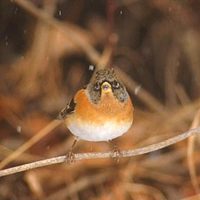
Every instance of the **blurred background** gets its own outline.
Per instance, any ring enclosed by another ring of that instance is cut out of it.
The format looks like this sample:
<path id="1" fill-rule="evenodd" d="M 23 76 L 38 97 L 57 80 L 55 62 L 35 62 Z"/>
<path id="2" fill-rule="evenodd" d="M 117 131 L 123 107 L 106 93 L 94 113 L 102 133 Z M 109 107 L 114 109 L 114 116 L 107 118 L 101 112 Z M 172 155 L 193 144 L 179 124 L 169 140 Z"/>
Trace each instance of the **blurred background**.
<path id="1" fill-rule="evenodd" d="M 190 0 L 103 0 L 99 1 L 89 0 L 0 0 L 0 168 L 5 168 L 65 154 L 72 144 L 73 137 L 64 125 L 54 121 L 58 113 L 66 104 L 77 90 L 83 87 L 90 80 L 92 73 L 91 66 L 100 66 L 113 67 L 125 83 L 130 94 L 135 108 L 133 126 L 129 132 L 115 141 L 120 149 L 132 149 L 159 142 L 192 128 L 199 127 L 200 87 L 200 1 Z M 77 162 L 72 165 L 61 164 L 37 169 L 0 178 L 0 200 L 52 200 L 56 199 L 63 200 L 109 200 L 113 199 L 126 200 L 195 200 L 200 199 L 199 193 L 200 171 L 200 138 L 194 137 L 161 150 L 145 155 L 129 158 L 121 158 L 119 163 L 115 163 L 112 159 L 96 159 Z M 110 151 L 108 143 L 96 143 L 80 141 L 74 152 L 81 152 Z M 34 141 L 30 139 L 36 135 L 40 136 Z"/>

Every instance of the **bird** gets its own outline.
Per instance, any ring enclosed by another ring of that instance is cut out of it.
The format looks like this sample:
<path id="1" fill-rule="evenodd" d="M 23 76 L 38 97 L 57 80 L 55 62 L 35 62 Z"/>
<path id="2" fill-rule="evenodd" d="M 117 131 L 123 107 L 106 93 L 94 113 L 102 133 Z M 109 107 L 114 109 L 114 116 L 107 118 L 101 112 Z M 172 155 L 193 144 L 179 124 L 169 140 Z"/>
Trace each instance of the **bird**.
<path id="1" fill-rule="evenodd" d="M 125 86 L 122 82 L 117 76 L 113 68 L 105 68 L 94 71 L 92 78 L 88 84 L 82 89 L 78 90 L 74 96 L 68 104 L 60 112 L 58 118 L 65 121 L 64 122 L 70 131 L 75 137 L 75 139 L 69 152 L 66 157 L 69 162 L 72 162 L 74 158 L 73 150 L 78 140 L 81 140 L 93 142 L 100 142 L 105 141 L 111 143 L 113 147 L 113 152 L 119 156 L 120 152 L 115 144 L 112 143 L 113 138 L 114 139 L 121 136 L 129 130 L 132 125 L 133 121 L 133 114 L 134 108 L 130 97 L 127 91 Z"/>

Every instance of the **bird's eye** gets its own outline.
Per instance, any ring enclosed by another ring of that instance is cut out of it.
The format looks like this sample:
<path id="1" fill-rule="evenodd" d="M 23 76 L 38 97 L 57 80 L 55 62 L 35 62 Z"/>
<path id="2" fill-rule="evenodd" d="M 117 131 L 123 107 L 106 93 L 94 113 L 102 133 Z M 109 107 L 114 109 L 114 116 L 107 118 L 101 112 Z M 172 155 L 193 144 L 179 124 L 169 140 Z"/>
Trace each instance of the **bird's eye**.
<path id="1" fill-rule="evenodd" d="M 115 81 L 112 82 L 112 86 L 114 89 L 118 89 L 120 86 L 119 82 Z"/>
<path id="2" fill-rule="evenodd" d="M 99 83 L 95 83 L 94 88 L 95 91 L 99 91 L 100 89 L 100 84 Z"/>

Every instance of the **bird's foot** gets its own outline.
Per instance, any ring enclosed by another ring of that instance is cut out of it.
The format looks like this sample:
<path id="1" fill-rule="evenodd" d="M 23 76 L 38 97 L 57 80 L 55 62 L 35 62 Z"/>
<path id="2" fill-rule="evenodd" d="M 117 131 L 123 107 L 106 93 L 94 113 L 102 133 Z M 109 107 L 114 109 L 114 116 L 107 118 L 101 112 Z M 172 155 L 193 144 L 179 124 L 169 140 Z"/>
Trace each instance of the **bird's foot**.
<path id="1" fill-rule="evenodd" d="M 116 145 L 113 147 L 113 148 L 111 156 L 116 163 L 119 163 L 121 155 L 121 153 L 119 149 L 118 149 Z"/>
<path id="2" fill-rule="evenodd" d="M 75 163 L 75 155 L 71 149 L 66 155 L 66 163 L 71 164 Z"/>
<path id="3" fill-rule="evenodd" d="M 71 164 L 75 163 L 75 153 L 74 155 L 73 150 L 78 140 L 79 139 L 75 138 L 72 145 L 70 150 L 66 155 L 66 162 L 69 164 Z"/>

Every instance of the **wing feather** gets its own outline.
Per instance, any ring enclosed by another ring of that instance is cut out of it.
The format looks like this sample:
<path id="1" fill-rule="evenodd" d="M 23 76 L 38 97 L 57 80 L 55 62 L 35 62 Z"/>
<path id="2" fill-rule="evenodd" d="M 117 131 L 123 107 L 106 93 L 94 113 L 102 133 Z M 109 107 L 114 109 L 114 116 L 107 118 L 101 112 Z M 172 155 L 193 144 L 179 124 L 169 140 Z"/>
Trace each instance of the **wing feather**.
<path id="1" fill-rule="evenodd" d="M 65 119 L 67 115 L 68 115 L 74 112 L 75 110 L 76 104 L 74 100 L 74 98 L 72 98 L 72 100 L 68 103 L 66 107 L 61 110 L 58 116 L 58 119 Z"/>

